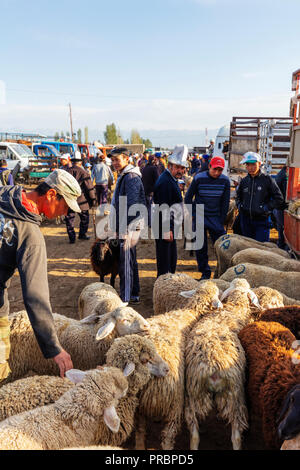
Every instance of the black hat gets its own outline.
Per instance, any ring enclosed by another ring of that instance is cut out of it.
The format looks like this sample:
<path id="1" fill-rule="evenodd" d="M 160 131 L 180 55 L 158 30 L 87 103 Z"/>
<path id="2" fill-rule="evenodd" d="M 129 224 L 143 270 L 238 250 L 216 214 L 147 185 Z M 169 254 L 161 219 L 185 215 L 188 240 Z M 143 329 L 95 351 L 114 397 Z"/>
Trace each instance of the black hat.
<path id="1" fill-rule="evenodd" d="M 108 157 L 116 156 L 119 155 L 124 154 L 128 156 L 129 156 L 130 152 L 129 151 L 126 147 L 116 147 L 118 148 L 114 148 L 109 152 Z"/>

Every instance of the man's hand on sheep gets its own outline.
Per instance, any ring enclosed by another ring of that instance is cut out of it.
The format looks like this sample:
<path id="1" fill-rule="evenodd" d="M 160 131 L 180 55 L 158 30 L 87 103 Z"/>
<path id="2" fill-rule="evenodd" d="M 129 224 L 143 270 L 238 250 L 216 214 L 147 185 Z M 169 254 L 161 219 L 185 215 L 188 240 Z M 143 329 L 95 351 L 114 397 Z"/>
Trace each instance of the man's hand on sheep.
<path id="1" fill-rule="evenodd" d="M 65 350 L 62 350 L 59 354 L 54 357 L 53 358 L 54 362 L 58 365 L 60 371 L 60 375 L 63 379 L 67 370 L 73 369 L 73 365 L 71 357 Z"/>

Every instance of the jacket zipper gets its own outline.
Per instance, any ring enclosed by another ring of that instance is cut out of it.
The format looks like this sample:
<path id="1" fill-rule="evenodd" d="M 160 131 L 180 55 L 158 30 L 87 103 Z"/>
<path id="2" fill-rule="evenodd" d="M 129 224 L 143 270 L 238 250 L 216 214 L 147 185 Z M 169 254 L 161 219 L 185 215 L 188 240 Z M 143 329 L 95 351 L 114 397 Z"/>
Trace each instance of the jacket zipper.
<path id="1" fill-rule="evenodd" d="M 252 183 L 251 191 L 250 204 L 250 217 L 252 220 L 252 204 L 253 196 L 254 182 L 254 178 L 251 177 Z"/>

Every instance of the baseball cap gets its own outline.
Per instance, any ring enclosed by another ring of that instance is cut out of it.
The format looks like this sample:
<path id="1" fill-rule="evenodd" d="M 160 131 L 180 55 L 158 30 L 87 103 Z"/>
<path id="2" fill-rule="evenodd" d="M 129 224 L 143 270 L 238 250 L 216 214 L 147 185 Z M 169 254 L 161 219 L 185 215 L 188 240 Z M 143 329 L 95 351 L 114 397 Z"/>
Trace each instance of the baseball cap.
<path id="1" fill-rule="evenodd" d="M 116 147 L 118 148 L 114 148 L 109 152 L 108 157 L 110 157 L 117 156 L 121 154 L 125 154 L 125 155 L 129 156 L 129 150 L 125 147 Z"/>
<path id="2" fill-rule="evenodd" d="M 252 152 L 248 152 L 244 154 L 244 158 L 243 159 L 240 163 L 241 164 L 252 163 L 261 162 L 261 157 L 258 153 Z"/>
<path id="3" fill-rule="evenodd" d="M 62 154 L 60 158 L 62 161 L 62 159 L 69 160 L 70 160 L 70 154 L 68 153 L 64 153 L 66 154 Z"/>
<path id="4" fill-rule="evenodd" d="M 50 173 L 50 174 L 44 181 L 49 186 L 57 191 L 57 193 L 63 197 L 65 201 L 72 211 L 77 212 L 82 212 L 77 202 L 77 198 L 81 195 L 81 189 L 77 181 L 71 174 L 64 170 L 60 169 L 57 169 Z"/>
<path id="5" fill-rule="evenodd" d="M 211 168 L 215 168 L 219 167 L 220 168 L 224 168 L 225 166 L 225 160 L 221 157 L 216 156 L 211 159 L 210 164 Z"/>

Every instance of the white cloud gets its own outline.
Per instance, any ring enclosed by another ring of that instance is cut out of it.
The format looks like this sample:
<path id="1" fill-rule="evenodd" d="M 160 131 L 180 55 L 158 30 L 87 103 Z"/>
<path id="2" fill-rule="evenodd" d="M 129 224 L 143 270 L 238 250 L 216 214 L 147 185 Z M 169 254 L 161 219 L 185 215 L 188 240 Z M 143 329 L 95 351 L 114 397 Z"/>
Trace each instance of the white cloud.
<path id="1" fill-rule="evenodd" d="M 87 126 L 92 129 L 99 129 L 99 132 L 103 131 L 108 123 L 114 122 L 122 130 L 129 130 L 133 128 L 142 129 L 165 130 L 171 129 L 178 130 L 197 130 L 207 128 L 215 129 L 225 124 L 229 124 L 233 116 L 288 116 L 289 112 L 290 94 L 280 94 L 254 98 L 191 100 L 169 100 L 165 99 L 124 101 L 102 107 L 80 107 L 72 105 L 73 130 Z M 38 128 L 44 128 L 56 130 L 66 130 L 70 128 L 68 106 L 50 106 L 8 105 L 0 106 L 0 130 L 21 130 L 34 132 Z"/>

